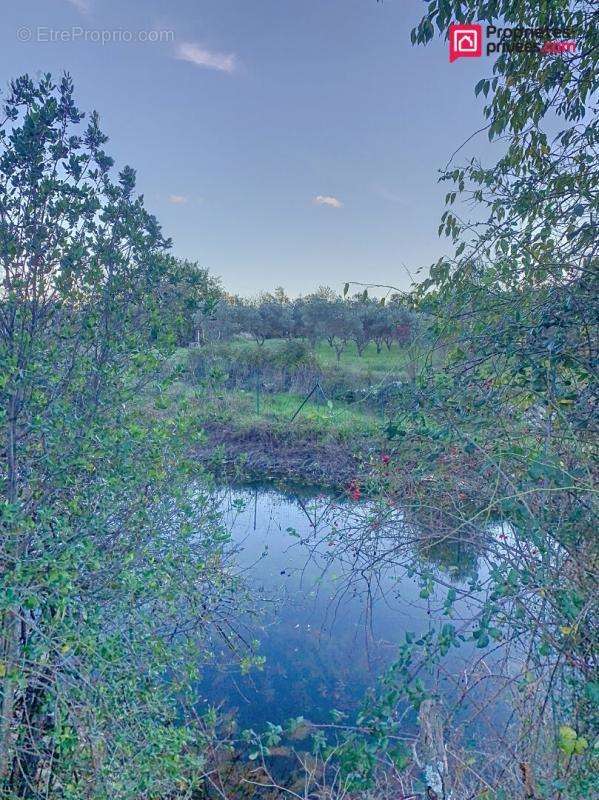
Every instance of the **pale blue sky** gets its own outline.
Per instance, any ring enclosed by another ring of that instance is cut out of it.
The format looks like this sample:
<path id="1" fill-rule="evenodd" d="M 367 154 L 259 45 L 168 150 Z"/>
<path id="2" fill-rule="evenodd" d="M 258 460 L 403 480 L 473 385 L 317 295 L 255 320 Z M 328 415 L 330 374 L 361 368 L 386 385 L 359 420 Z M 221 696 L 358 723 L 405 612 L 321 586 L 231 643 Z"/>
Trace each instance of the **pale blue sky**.
<path id="1" fill-rule="evenodd" d="M 82 109 L 97 108 L 110 139 L 108 150 L 120 166 L 127 162 L 137 169 L 138 187 L 174 242 L 174 253 L 200 262 L 222 278 L 226 289 L 246 294 L 283 285 L 293 294 L 310 291 L 323 282 L 339 289 L 347 280 L 409 285 L 405 267 L 412 272 L 436 259 L 446 245 L 436 234 L 447 186 L 437 184 L 437 169 L 481 123 L 481 103 L 474 98 L 473 86 L 493 65 L 489 59 L 461 59 L 449 65 L 446 44 L 438 40 L 425 48 L 411 46 L 409 32 L 426 6 L 419 0 L 234 0 L 23 0 L 4 4 L 0 37 L 1 84 L 24 72 L 71 72 Z M 92 41 L 103 31 L 172 31 L 163 42 Z M 76 41 L 48 41 L 59 36 L 75 36 Z M 484 139 L 469 148 L 487 149 Z"/>

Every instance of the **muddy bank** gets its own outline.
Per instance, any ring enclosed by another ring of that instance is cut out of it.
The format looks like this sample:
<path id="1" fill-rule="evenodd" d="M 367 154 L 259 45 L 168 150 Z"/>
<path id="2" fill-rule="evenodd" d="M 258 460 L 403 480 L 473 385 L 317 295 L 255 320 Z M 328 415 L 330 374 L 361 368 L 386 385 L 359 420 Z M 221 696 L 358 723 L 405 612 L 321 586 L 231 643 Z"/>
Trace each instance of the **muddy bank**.
<path id="1" fill-rule="evenodd" d="M 351 444 L 328 438 L 324 440 L 291 431 L 280 432 L 267 428 L 237 429 L 227 426 L 211 425 L 203 426 L 206 438 L 203 444 L 195 448 L 194 453 L 200 462 L 215 473 L 242 480 L 265 480 L 298 482 L 326 488 L 343 489 L 360 474 L 362 465 L 367 457 L 367 445 L 355 442 Z"/>

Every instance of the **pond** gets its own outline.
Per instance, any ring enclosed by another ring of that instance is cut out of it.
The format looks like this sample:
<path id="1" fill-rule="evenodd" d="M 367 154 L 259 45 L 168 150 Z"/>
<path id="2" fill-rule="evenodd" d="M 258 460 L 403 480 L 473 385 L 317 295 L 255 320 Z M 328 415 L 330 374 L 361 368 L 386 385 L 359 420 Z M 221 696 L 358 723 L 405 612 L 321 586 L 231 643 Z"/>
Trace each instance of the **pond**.
<path id="1" fill-rule="evenodd" d="M 349 712 L 356 709 L 368 688 L 374 686 L 383 669 L 393 660 L 408 631 L 420 634 L 447 621 L 443 605 L 449 587 L 464 588 L 464 599 L 458 599 L 457 614 L 463 621 L 472 614 L 466 594 L 477 572 L 477 555 L 457 546 L 423 551 L 423 561 L 435 559 L 443 585 L 436 587 L 426 599 L 421 598 L 421 582 L 417 574 L 411 575 L 396 563 L 382 563 L 374 571 L 344 545 L 344 536 L 359 527 L 367 528 L 371 514 L 367 503 L 355 503 L 326 496 L 278 492 L 270 488 L 223 489 L 221 500 L 224 516 L 237 548 L 237 566 L 262 609 L 257 618 L 244 620 L 243 638 L 259 642 L 259 653 L 265 660 L 263 667 L 245 674 L 225 647 L 217 655 L 218 667 L 206 668 L 202 685 L 204 700 L 234 711 L 241 726 L 259 728 L 268 721 L 282 724 L 286 719 L 300 715 L 314 722 L 330 721 L 332 709 Z M 451 675 L 459 675 L 473 654 L 470 645 L 449 654 Z M 374 540 L 399 535 L 397 514 L 386 530 L 375 530 Z M 444 691 L 453 694 L 459 689 L 453 678 L 437 675 L 437 682 L 449 681 Z"/>

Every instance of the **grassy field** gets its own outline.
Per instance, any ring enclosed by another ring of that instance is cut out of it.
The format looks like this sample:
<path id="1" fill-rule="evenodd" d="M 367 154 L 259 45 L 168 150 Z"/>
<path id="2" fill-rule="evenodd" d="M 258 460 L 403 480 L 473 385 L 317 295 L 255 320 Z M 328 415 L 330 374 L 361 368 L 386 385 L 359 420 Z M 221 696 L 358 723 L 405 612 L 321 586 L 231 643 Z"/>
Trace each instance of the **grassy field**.
<path id="1" fill-rule="evenodd" d="M 327 433 L 342 439 L 348 439 L 354 436 L 373 436 L 380 430 L 380 419 L 359 405 L 353 405 L 307 401 L 292 421 L 294 415 L 304 400 L 303 396 L 292 394 L 266 394 L 259 397 L 259 412 L 256 407 L 255 393 L 238 391 L 232 399 L 235 409 L 235 416 L 238 424 L 249 428 L 260 423 L 265 423 L 279 429 L 293 427 L 297 429 L 308 429 L 312 432 L 323 435 Z"/>
<path id="2" fill-rule="evenodd" d="M 207 422 L 212 421 L 246 430 L 267 427 L 281 433 L 291 425 L 296 433 L 320 438 L 328 436 L 346 441 L 352 437 L 365 438 L 378 437 L 381 432 L 383 410 L 372 399 L 376 394 L 376 387 L 386 381 L 407 380 L 411 377 L 410 362 L 424 363 L 427 355 L 416 346 L 400 348 L 395 344 L 390 351 L 385 347 L 378 353 L 373 342 L 359 356 L 355 344 L 350 342 L 338 361 L 334 350 L 325 342 L 319 342 L 313 351 L 317 364 L 325 374 L 324 387 L 328 381 L 337 387 L 337 393 L 328 391 L 325 397 L 323 388 L 308 400 L 291 422 L 306 395 L 298 392 L 260 391 L 259 404 L 257 409 L 254 382 L 251 377 L 235 388 L 206 384 L 197 392 L 191 389 L 196 379 L 190 378 L 186 387 L 196 396 L 199 413 L 199 418 Z M 259 355 L 261 361 L 269 361 L 269 354 L 275 355 L 289 344 L 283 339 L 270 339 L 260 346 L 250 339 L 237 338 L 225 344 L 219 356 L 227 361 L 245 361 Z M 186 360 L 185 351 L 177 355 L 176 363 L 180 365 Z M 347 384 L 347 394 L 355 394 L 354 400 L 345 400 L 345 389 L 338 388 Z M 193 351 L 187 351 L 187 357 L 191 358 Z"/>
<path id="3" fill-rule="evenodd" d="M 353 438 L 367 438 L 379 435 L 381 427 L 381 418 L 359 404 L 327 403 L 321 398 L 308 400 L 294 417 L 305 398 L 301 395 L 286 393 L 260 394 L 258 408 L 255 392 L 244 390 L 229 391 L 225 394 L 207 392 L 203 389 L 197 389 L 181 382 L 175 382 L 171 388 L 171 395 L 185 399 L 197 409 L 199 423 L 217 423 L 225 425 L 234 425 L 237 429 L 249 431 L 254 428 L 269 428 L 276 434 L 290 429 L 299 435 L 304 434 L 320 438 L 329 436 L 344 441 L 349 441 Z"/>
<path id="4" fill-rule="evenodd" d="M 326 389 L 319 389 L 301 406 L 312 384 L 302 394 L 297 390 L 286 392 L 261 388 L 258 399 L 252 378 L 233 388 L 194 377 L 190 371 L 187 378 L 172 387 L 175 394 L 186 397 L 196 411 L 199 425 L 205 425 L 209 430 L 235 431 L 240 435 L 262 442 L 265 431 L 273 437 L 272 441 L 292 439 L 339 445 L 347 449 L 368 447 L 380 440 L 386 423 L 385 412 L 374 399 L 379 382 L 410 379 L 410 360 L 424 361 L 425 355 L 416 347 L 401 348 L 394 344 L 390 352 L 384 347 L 379 354 L 372 342 L 359 357 L 354 343 L 349 343 L 338 362 L 334 350 L 325 342 L 319 342 L 314 351 L 315 359 L 325 376 L 323 382 Z M 227 360 L 252 361 L 254 354 L 260 354 L 259 362 L 278 352 L 288 344 L 284 339 L 267 340 L 260 348 L 253 340 L 239 338 L 225 344 L 217 356 L 225 359 L 224 372 L 227 373 Z M 195 355 L 193 350 L 178 352 L 172 363 L 182 368 L 186 359 Z M 337 393 L 330 390 L 330 384 L 337 387 Z M 355 396 L 353 400 L 345 399 L 346 394 Z M 348 388 L 338 390 L 339 384 Z"/>
<path id="5" fill-rule="evenodd" d="M 405 379 L 407 352 L 397 347 L 377 354 L 375 346 L 370 346 L 361 358 L 351 346 L 338 365 L 335 354 L 327 344 L 320 344 L 314 353 L 321 375 L 316 385 L 311 373 L 304 392 L 296 387 L 286 392 L 272 383 L 255 380 L 252 368 L 247 373 L 240 369 L 238 382 L 227 384 L 229 364 L 274 364 L 274 373 L 288 363 L 287 356 L 274 359 L 275 353 L 287 344 L 284 340 L 267 341 L 260 349 L 253 341 L 239 339 L 215 349 L 216 380 L 204 362 L 198 373 L 196 362 L 201 353 L 194 349 L 176 352 L 171 365 L 178 371 L 170 388 L 170 400 L 181 401 L 205 434 L 206 442 L 196 450 L 197 459 L 213 472 L 243 480 L 250 479 L 289 481 L 343 490 L 374 452 L 383 452 L 388 422 L 387 410 L 375 400 L 377 381 Z M 151 412 L 160 413 L 168 404 L 166 399 L 159 398 Z M 316 386 L 314 395 L 307 395 Z"/>
<path id="6" fill-rule="evenodd" d="M 350 342 L 338 361 L 334 350 L 323 340 L 316 345 L 314 352 L 323 369 L 337 366 L 346 372 L 357 375 L 364 375 L 369 374 L 379 378 L 385 375 L 405 377 L 409 371 L 409 366 L 412 362 L 416 362 L 416 372 L 420 364 L 424 363 L 427 356 L 425 352 L 416 346 L 399 348 L 395 343 L 389 352 L 385 346 L 378 354 L 374 342 L 368 345 L 360 356 L 354 343 Z M 275 352 L 285 345 L 285 339 L 272 339 L 264 342 L 262 349 L 268 351 Z M 259 346 L 251 340 L 237 339 L 232 343 L 232 347 L 241 350 L 255 349 Z"/>

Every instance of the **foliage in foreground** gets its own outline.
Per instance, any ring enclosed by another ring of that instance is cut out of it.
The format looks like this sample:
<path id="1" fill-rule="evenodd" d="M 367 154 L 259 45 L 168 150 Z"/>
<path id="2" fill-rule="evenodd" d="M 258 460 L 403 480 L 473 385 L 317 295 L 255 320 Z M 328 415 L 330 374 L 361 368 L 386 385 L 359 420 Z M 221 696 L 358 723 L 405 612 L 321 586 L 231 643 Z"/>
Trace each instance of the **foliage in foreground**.
<path id="1" fill-rule="evenodd" d="M 441 179 L 452 183 L 440 229 L 455 242 L 455 257 L 441 259 L 414 292 L 414 303 L 435 317 L 438 337 L 455 345 L 444 375 L 422 372 L 411 401 L 401 406 L 389 431 L 391 447 L 431 476 L 424 484 L 401 470 L 385 467 L 377 482 L 394 502 L 409 496 L 415 526 L 456 541 L 474 529 L 485 544 L 486 579 L 471 592 L 480 610 L 464 633 L 482 650 L 490 646 L 504 654 L 504 697 L 514 709 L 509 725 L 497 725 L 473 749 L 470 773 L 452 785 L 451 765 L 444 796 L 578 798 L 596 793 L 597 681 L 596 581 L 597 577 L 595 453 L 597 382 L 597 152 L 597 9 L 584 0 L 527 3 L 433 0 L 413 34 L 413 42 L 426 43 L 453 21 L 487 23 L 518 28 L 576 28 L 577 52 L 551 56 L 506 50 L 495 60 L 492 77 L 480 79 L 475 91 L 487 97 L 486 128 L 490 141 L 501 138 L 503 156 L 490 168 L 474 160 L 463 166 L 448 165 Z M 438 646 L 424 658 L 429 663 L 460 642 L 441 628 Z M 414 564 L 421 572 L 424 596 L 438 577 Z M 463 218 L 470 203 L 476 208 L 474 219 Z M 455 770 L 459 753 L 449 745 Z"/>
<path id="2" fill-rule="evenodd" d="M 169 795 L 187 773 L 199 780 L 205 758 L 193 724 L 179 726 L 198 667 L 209 650 L 210 625 L 217 613 L 223 628 L 235 585 L 226 568 L 226 540 L 208 497 L 190 482 L 191 467 L 183 450 L 196 434 L 176 408 L 163 423 L 140 419 L 134 399 L 149 379 L 158 380 L 177 333 L 163 324 L 166 299 L 175 294 L 174 308 L 199 298 L 203 280 L 181 281 L 181 269 L 189 277 L 191 268 L 171 259 L 157 223 L 134 192 L 135 174 L 126 166 L 115 179 L 95 113 L 84 128 L 68 76 L 55 86 L 48 75 L 36 83 L 24 76 L 13 83 L 2 110 L 0 171 L 0 422 L 2 429 L 0 644 L 0 793 L 5 797 L 107 798 Z"/>

